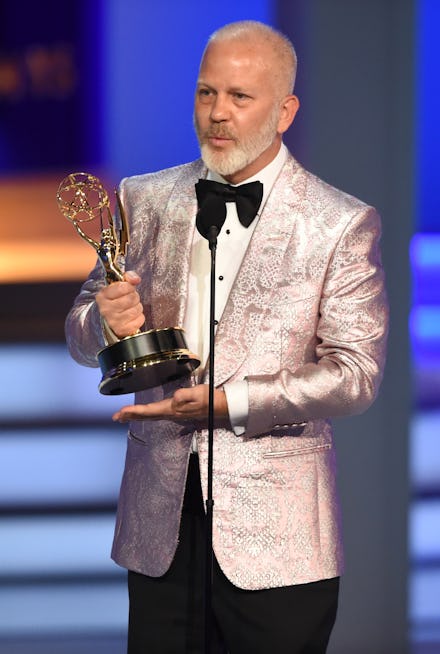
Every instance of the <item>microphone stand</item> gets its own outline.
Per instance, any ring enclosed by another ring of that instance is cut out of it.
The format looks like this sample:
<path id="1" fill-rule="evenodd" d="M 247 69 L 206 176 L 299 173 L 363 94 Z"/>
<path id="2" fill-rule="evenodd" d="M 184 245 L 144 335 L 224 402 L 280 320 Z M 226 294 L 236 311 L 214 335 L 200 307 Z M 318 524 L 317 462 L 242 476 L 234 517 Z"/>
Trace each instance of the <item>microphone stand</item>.
<path id="1" fill-rule="evenodd" d="M 209 343 L 209 369 L 208 382 L 209 386 L 208 407 L 208 457 L 207 480 L 206 521 L 205 564 L 205 654 L 210 654 L 211 650 L 212 618 L 212 596 L 213 562 L 212 532 L 213 528 L 213 510 L 214 502 L 212 494 L 213 478 L 213 445 L 214 423 L 214 364 L 215 310 L 215 273 L 217 238 L 219 231 L 217 226 L 213 225 L 209 227 L 208 234 L 209 247 L 211 252 L 210 293 L 210 320 Z"/>

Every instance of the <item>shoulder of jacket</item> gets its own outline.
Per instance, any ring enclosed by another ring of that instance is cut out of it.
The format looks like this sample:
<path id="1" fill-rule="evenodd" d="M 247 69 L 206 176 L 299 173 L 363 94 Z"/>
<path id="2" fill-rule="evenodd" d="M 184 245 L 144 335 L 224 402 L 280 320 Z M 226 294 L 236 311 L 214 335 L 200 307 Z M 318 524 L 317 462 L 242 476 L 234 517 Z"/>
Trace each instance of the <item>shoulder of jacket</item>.
<path id="1" fill-rule="evenodd" d="M 308 199 L 316 205 L 320 206 L 331 205 L 337 206 L 341 213 L 356 214 L 365 211 L 372 210 L 376 211 L 376 209 L 360 199 L 332 185 L 305 168 L 289 153 L 286 163 L 286 165 L 291 167 L 293 174 L 303 178 L 305 193 Z"/>
<path id="2" fill-rule="evenodd" d="M 163 188 L 172 187 L 179 179 L 187 177 L 188 181 L 201 175 L 205 169 L 205 167 L 201 159 L 161 170 L 123 178 L 120 183 L 120 187 L 126 191 L 135 191 L 140 188 L 144 189 L 153 188 L 159 185 Z"/>

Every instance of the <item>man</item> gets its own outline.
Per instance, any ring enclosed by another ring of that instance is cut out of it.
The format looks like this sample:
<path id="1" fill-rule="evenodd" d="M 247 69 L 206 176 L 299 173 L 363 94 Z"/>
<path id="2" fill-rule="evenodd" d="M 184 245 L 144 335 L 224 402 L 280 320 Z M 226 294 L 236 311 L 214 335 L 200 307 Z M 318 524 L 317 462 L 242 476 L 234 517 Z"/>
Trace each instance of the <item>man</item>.
<path id="1" fill-rule="evenodd" d="M 330 418 L 364 411 L 376 396 L 384 362 L 387 312 L 379 250 L 380 222 L 374 209 L 324 183 L 303 169 L 282 144 L 282 135 L 293 121 L 300 102 L 292 93 L 296 69 L 295 50 L 286 38 L 264 24 L 248 21 L 225 26 L 212 36 L 203 55 L 196 89 L 194 118 L 203 160 L 155 173 L 122 180 L 121 195 L 132 230 L 124 281 L 105 286 L 99 264 L 84 286 L 66 322 L 71 353 L 80 363 L 97 366 L 96 353 L 111 338 L 122 338 L 142 327 L 155 328 L 184 324 L 190 347 L 206 361 L 209 290 L 209 255 L 206 241 L 195 230 L 197 203 L 194 186 L 201 177 L 234 186 L 259 180 L 264 186 L 257 218 L 246 228 L 239 222 L 236 203 L 228 200 L 226 221 L 218 239 L 216 329 L 213 544 L 215 556 L 213 591 L 215 626 L 213 650 L 239 654 L 264 652 L 317 654 L 325 652 L 336 614 L 339 576 L 343 565 L 335 481 L 335 459 Z M 137 394 L 135 405 L 122 408 L 113 419 L 130 423 L 126 464 L 121 490 L 113 552 L 114 560 L 129 570 L 130 608 L 129 653 L 202 651 L 203 508 L 199 478 L 206 498 L 208 389 L 206 368 L 197 377 Z"/>

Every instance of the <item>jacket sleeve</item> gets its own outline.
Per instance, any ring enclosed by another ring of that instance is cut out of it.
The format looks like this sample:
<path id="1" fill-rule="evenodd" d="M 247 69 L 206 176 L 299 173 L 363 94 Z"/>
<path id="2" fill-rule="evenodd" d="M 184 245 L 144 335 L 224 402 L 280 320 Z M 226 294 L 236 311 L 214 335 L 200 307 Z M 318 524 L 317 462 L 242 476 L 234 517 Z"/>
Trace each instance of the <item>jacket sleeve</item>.
<path id="1" fill-rule="evenodd" d="M 65 328 L 66 341 L 71 356 L 80 364 L 91 367 L 98 367 L 97 353 L 107 345 L 99 311 L 95 301 L 96 294 L 105 283 L 103 268 L 99 260 L 82 287 L 66 319 Z"/>
<path id="2" fill-rule="evenodd" d="M 380 233 L 380 218 L 374 209 L 368 208 L 355 215 L 346 227 L 335 248 L 327 269 L 320 299 L 315 361 L 306 362 L 294 370 L 282 369 L 275 374 L 253 375 L 247 378 L 249 386 L 249 414 L 245 436 L 254 436 L 311 420 L 361 413 L 368 408 L 376 396 L 383 372 L 388 324 L 388 310 L 379 245 Z"/>

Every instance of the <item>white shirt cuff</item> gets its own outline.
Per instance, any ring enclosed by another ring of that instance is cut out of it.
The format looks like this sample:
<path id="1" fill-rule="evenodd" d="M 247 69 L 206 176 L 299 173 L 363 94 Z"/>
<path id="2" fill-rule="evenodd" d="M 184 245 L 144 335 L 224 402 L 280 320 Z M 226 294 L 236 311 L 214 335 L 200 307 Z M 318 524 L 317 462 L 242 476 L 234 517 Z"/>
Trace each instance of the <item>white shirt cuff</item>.
<path id="1" fill-rule="evenodd" d="M 248 383 L 245 379 L 237 382 L 232 382 L 224 385 L 224 390 L 227 400 L 229 417 L 233 430 L 236 436 L 240 436 L 245 432 L 249 409 L 248 388 Z"/>

